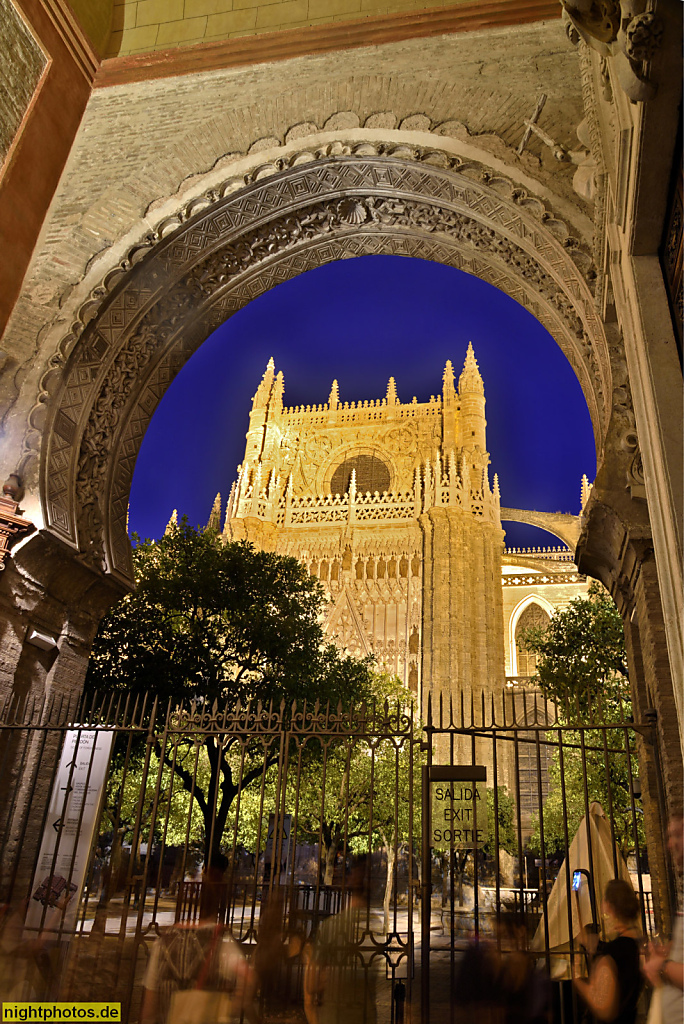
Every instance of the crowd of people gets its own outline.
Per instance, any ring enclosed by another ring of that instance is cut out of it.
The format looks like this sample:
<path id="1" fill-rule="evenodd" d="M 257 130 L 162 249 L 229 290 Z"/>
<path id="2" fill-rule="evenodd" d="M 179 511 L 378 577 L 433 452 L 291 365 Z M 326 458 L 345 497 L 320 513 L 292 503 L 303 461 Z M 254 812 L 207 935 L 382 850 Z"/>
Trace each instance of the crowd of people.
<path id="1" fill-rule="evenodd" d="M 399 1024 L 411 1014 L 403 981 L 396 985 L 395 999 L 385 1000 L 382 1018 L 378 1016 L 377 980 L 385 974 L 383 920 L 371 911 L 368 896 L 368 861 L 356 861 L 347 879 L 348 900 L 339 913 L 324 919 L 313 935 L 291 924 L 286 928 L 282 896 L 276 892 L 262 909 L 254 952 L 249 960 L 222 921 L 225 899 L 225 859 L 219 855 L 204 873 L 198 923 L 163 928 L 151 945 L 142 983 L 140 1024 L 227 1024 L 236 1020 L 256 1024 L 269 1020 L 262 1008 L 283 1006 L 292 993 L 279 988 L 283 976 L 291 977 L 296 964 L 300 1010 L 308 1024 L 375 1024 L 385 1016 Z M 670 942 L 645 942 L 639 921 L 640 905 L 630 883 L 616 878 L 604 887 L 600 921 L 585 926 L 571 958 L 574 1015 L 586 1024 L 635 1024 L 648 1007 L 648 1024 L 681 1024 L 684 1019 L 684 963 L 682 913 L 676 914 Z M 473 940 L 461 956 L 451 990 L 451 1015 L 461 1024 L 556 1024 L 558 998 L 543 959 L 528 950 L 528 929 L 524 914 L 501 914 L 497 936 L 486 941 Z M 39 939 L 26 940 L 17 908 L 0 908 L 0 1001 L 17 997 L 17 979 L 27 962 L 46 958 Z M 670 822 L 668 846 L 680 882 L 684 865 L 684 822 L 680 817 Z"/>

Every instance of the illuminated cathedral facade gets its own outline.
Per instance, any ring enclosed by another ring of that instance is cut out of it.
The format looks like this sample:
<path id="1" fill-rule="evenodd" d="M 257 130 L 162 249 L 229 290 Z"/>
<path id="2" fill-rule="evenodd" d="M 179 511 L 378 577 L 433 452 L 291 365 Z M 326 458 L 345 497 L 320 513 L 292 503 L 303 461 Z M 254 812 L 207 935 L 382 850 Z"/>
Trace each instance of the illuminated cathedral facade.
<path id="1" fill-rule="evenodd" d="M 373 654 L 379 667 L 397 676 L 424 701 L 462 691 L 500 693 L 508 676 L 530 674 L 525 654 L 517 647 L 512 619 L 544 616 L 585 588 L 573 565 L 555 565 L 551 575 L 542 571 L 555 556 L 549 550 L 522 558 L 528 568 L 517 572 L 504 546 L 497 475 L 490 479 L 490 458 L 487 452 L 484 385 L 471 344 L 457 382 L 451 360 L 443 368 L 441 393 L 424 402 L 400 402 L 394 378 L 390 378 L 384 399 L 343 403 L 335 380 L 326 404 L 288 408 L 283 404 L 284 380 L 271 358 L 252 402 L 244 457 L 228 501 L 224 532 L 227 539 L 247 539 L 257 546 L 299 558 L 322 583 L 327 597 L 326 631 L 343 648 L 356 655 Z M 527 590 L 511 607 L 510 589 L 514 582 Z M 554 591 L 552 602 L 540 594 L 544 586 Z M 515 671 L 524 662 L 525 673 Z"/>

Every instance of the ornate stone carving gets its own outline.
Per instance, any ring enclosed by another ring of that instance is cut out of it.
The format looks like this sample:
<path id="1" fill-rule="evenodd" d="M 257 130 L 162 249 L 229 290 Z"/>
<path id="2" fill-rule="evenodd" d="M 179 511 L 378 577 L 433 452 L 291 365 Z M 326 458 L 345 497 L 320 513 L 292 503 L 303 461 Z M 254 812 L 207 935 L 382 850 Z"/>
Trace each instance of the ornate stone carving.
<path id="1" fill-rule="evenodd" d="M 503 587 L 523 587 L 543 585 L 574 584 L 582 583 L 586 581 L 586 576 L 576 572 L 569 572 L 567 573 L 534 574 L 506 575 L 502 576 L 501 582 Z"/>
<path id="2" fill-rule="evenodd" d="M 474 134 L 460 121 L 433 122 L 421 114 L 415 126 L 411 121 L 412 145 L 401 144 L 399 138 L 377 141 L 378 129 L 400 137 L 399 118 L 391 112 L 374 113 L 363 122 L 353 111 L 341 111 L 321 125 L 296 126 L 297 132 L 282 131 L 280 135 L 256 140 L 243 151 L 224 155 L 204 171 L 183 179 L 175 191 L 152 201 L 145 211 L 145 224 L 158 222 L 152 231 L 137 236 L 120 262 L 112 267 L 109 249 L 102 250 L 87 263 L 85 277 L 76 285 L 70 284 L 59 299 L 60 317 L 44 327 L 44 335 L 54 339 L 55 348 L 42 379 L 35 405 L 30 412 L 19 465 L 24 469 L 40 455 L 50 396 L 59 386 L 66 361 L 86 325 L 94 319 L 103 303 L 134 266 L 149 255 L 153 246 L 184 223 L 228 195 L 290 167 L 341 156 L 396 156 L 404 160 L 458 171 L 475 182 L 491 181 L 492 191 L 520 205 L 526 214 L 551 227 L 558 240 L 566 238 L 591 288 L 594 274 L 588 245 L 589 239 L 579 209 L 570 229 L 565 220 L 573 215 L 564 199 L 547 190 L 530 183 L 521 189 L 519 181 L 488 170 L 488 152 L 500 163 L 510 158 L 511 147 L 496 135 Z M 238 159 L 268 152 L 269 160 L 238 175 L 230 171 Z M 329 141 L 320 137 L 320 133 L 339 129 L 345 132 L 344 140 Z M 434 145 L 415 145 L 415 133 L 434 136 Z M 533 174 L 539 171 L 535 158 L 529 157 L 522 161 Z M 75 318 L 68 333 L 59 338 L 62 322 Z M 453 152 L 463 144 L 468 148 L 467 158 Z M 293 149 L 292 137 L 295 133 L 303 148 Z M 84 294 L 90 289 L 87 299 L 76 301 L 76 296 Z M 479 152 L 478 160 L 472 157 L 473 145 Z M 201 181 L 212 183 L 201 191 Z M 366 138 L 367 132 L 374 132 L 373 140 Z M 107 268 L 99 274 L 98 266 Z"/>
<path id="3" fill-rule="evenodd" d="M 457 171 L 477 182 L 489 182 L 497 194 L 518 204 L 542 224 L 553 225 L 554 234 L 576 253 L 588 254 L 583 243 L 550 207 L 548 203 L 499 173 L 495 176 L 481 163 L 417 146 L 399 146 L 388 143 L 364 143 L 356 146 L 333 143 L 287 154 L 238 177 L 232 176 L 182 204 L 174 214 L 161 219 L 154 230 L 135 242 L 127 254 L 116 267 L 110 269 L 80 308 L 77 321 L 62 343 L 54 365 L 62 365 L 84 326 L 93 318 L 102 302 L 117 286 L 136 264 L 148 254 L 157 243 L 208 207 L 248 185 L 302 163 L 352 155 L 377 156 L 400 156 L 404 160 L 426 163 Z M 455 133 L 452 123 L 434 126 L 433 132 L 440 136 L 450 137 Z M 147 211 L 148 219 L 154 219 L 153 214 L 160 201 L 155 201 Z M 591 283 L 594 271 L 589 259 L 587 277 Z M 279 144 L 279 139 L 259 140 L 271 146 Z M 375 127 L 372 116 L 365 125 Z M 256 143 L 249 150 L 265 148 Z"/>
<path id="4" fill-rule="evenodd" d="M 643 462 L 641 452 L 638 448 L 629 466 L 628 476 L 631 498 L 641 498 L 646 499 L 646 494 Z"/>
<path id="5" fill-rule="evenodd" d="M 491 281 L 528 306 L 559 340 L 580 376 L 600 438 L 607 411 L 604 402 L 610 372 L 608 357 L 591 293 L 580 267 L 585 256 L 559 221 L 540 213 L 536 201 L 519 191 L 505 198 L 507 183 L 490 175 L 484 181 L 428 165 L 371 157 L 312 161 L 218 199 L 168 235 L 160 225 L 161 240 L 133 265 L 75 341 L 50 412 L 49 438 L 44 467 L 44 491 L 50 527 L 94 561 L 127 577 L 128 567 L 125 509 L 135 455 L 151 413 L 168 383 L 201 341 L 228 316 L 265 289 L 324 261 L 370 251 L 399 252 L 452 263 Z M 80 509 L 77 525 L 75 489 Z"/>
<path id="6" fill-rule="evenodd" d="M 588 36 L 598 45 L 606 46 L 616 40 L 620 24 L 621 13 L 619 0 L 598 0 L 589 4 L 584 0 L 561 0 L 566 20 L 572 24 L 576 34 L 582 37 Z"/>
<path id="7" fill-rule="evenodd" d="M 604 240 L 606 213 L 606 171 L 601 131 L 599 122 L 590 48 L 583 43 L 579 43 L 579 55 L 583 104 L 585 113 L 584 122 L 589 149 L 595 166 L 594 175 L 594 216 L 593 263 L 596 275 L 595 287 L 594 291 L 597 311 L 602 311 L 605 287 L 605 270 L 603 266 Z M 601 60 L 601 80 L 604 92 L 610 85 L 605 60 Z"/>
<path id="8" fill-rule="evenodd" d="M 655 86 L 650 79 L 648 65 L 662 42 L 663 29 L 662 22 L 653 12 L 636 12 L 633 0 L 561 0 L 568 38 L 575 44 L 582 40 L 599 53 L 602 59 L 612 59 L 617 78 L 629 99 L 635 102 L 649 100 L 655 93 Z"/>
<path id="9" fill-rule="evenodd" d="M 3 486 L 3 491 L 0 497 L 0 572 L 4 569 L 11 545 L 16 540 L 23 534 L 32 532 L 35 528 L 34 524 L 24 518 L 23 514 L 19 509 L 19 499 L 23 492 L 21 477 L 12 473 Z"/>
<path id="10" fill-rule="evenodd" d="M 653 12 L 647 12 L 636 16 L 628 23 L 625 31 L 625 40 L 624 47 L 625 53 L 629 60 L 636 63 L 650 61 L 662 43 L 663 27 L 661 22 Z"/>

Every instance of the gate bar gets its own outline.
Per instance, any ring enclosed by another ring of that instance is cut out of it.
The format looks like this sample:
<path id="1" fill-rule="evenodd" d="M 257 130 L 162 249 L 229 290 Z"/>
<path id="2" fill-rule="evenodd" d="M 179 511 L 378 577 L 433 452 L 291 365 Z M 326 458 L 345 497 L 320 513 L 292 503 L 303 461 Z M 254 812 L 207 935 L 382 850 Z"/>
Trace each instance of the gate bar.
<path id="1" fill-rule="evenodd" d="M 423 867 L 421 893 L 421 1024 L 429 1024 L 430 1000 L 429 972 L 432 876 L 432 864 L 430 839 L 431 829 L 431 800 L 430 783 L 434 781 L 486 781 L 486 767 L 478 765 L 435 765 L 429 764 L 422 767 L 422 861 Z M 450 940 L 453 944 L 453 932 Z M 475 860 L 478 853 L 475 849 Z"/>

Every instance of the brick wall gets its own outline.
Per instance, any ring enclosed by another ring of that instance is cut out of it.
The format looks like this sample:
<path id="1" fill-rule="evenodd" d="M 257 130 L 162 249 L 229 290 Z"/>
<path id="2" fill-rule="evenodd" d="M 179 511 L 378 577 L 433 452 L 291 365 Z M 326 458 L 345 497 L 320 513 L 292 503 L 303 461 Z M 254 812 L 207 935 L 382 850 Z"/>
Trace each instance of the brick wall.
<path id="1" fill-rule="evenodd" d="M 6 158 L 47 62 L 47 57 L 10 0 L 0 0 L 0 81 L 0 162 Z"/>

